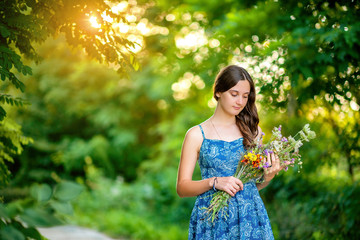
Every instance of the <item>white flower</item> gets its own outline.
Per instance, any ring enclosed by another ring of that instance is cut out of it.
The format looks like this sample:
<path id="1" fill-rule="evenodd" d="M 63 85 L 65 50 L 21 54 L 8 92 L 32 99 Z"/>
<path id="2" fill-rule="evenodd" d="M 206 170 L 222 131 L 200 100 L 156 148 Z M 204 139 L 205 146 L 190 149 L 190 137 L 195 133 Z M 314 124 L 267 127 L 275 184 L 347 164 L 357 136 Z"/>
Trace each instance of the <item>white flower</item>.
<path id="1" fill-rule="evenodd" d="M 304 132 L 301 130 L 299 133 L 302 139 L 305 141 L 309 142 L 309 140 Z"/>
<path id="2" fill-rule="evenodd" d="M 297 140 L 299 141 L 296 141 L 296 143 L 294 147 L 294 151 L 297 152 L 299 151 L 299 149 L 303 144 L 301 140 Z"/>
<path id="3" fill-rule="evenodd" d="M 310 125 L 308 124 L 306 124 L 303 128 L 304 133 L 307 135 L 307 139 L 314 139 L 316 137 L 316 133 L 315 132 L 310 130 Z"/>
<path id="4" fill-rule="evenodd" d="M 275 149 L 277 152 L 281 150 L 282 146 L 282 145 L 280 141 L 275 141 L 277 140 L 273 141 L 273 145 Z"/>
<path id="5" fill-rule="evenodd" d="M 309 124 L 305 124 L 305 127 L 304 125 L 303 130 L 305 133 L 306 134 L 308 135 L 310 131 L 310 129 Z"/>
<path id="6" fill-rule="evenodd" d="M 288 140 L 291 145 L 293 145 L 297 142 L 296 141 L 291 135 L 290 137 L 289 135 Z"/>
<path id="7" fill-rule="evenodd" d="M 278 127 L 274 127 L 273 132 L 272 130 L 272 134 L 276 139 L 280 139 L 282 137 L 281 130 L 281 125 Z"/>
<path id="8" fill-rule="evenodd" d="M 313 131 L 309 131 L 308 136 L 307 135 L 308 139 L 314 139 L 316 137 L 316 133 Z"/>

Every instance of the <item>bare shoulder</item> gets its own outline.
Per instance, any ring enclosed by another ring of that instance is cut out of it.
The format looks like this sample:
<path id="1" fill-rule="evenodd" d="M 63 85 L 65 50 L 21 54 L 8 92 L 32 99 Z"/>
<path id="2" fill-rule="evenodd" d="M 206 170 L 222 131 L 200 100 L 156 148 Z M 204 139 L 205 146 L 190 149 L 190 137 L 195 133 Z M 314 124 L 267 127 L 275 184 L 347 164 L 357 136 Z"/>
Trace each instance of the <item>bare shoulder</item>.
<path id="1" fill-rule="evenodd" d="M 185 136 L 184 143 L 190 144 L 192 146 L 197 148 L 195 149 L 200 149 L 201 143 L 202 145 L 203 138 L 202 133 L 199 126 L 198 125 L 193 127 L 188 130 Z"/>
<path id="2" fill-rule="evenodd" d="M 194 126 L 188 130 L 186 134 L 186 138 L 193 140 L 198 140 L 202 141 L 203 138 L 201 130 L 199 126 L 197 125 L 195 126 Z"/>

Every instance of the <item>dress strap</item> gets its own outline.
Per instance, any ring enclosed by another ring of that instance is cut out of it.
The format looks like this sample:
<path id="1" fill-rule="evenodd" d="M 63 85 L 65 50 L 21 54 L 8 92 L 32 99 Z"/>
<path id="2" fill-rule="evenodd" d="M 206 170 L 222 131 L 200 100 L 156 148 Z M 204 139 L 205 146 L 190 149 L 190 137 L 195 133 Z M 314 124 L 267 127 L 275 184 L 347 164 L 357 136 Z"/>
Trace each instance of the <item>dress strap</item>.
<path id="1" fill-rule="evenodd" d="M 205 135 L 203 129 L 199 123 L 198 127 L 199 126 L 202 133 L 204 139 L 205 139 Z"/>

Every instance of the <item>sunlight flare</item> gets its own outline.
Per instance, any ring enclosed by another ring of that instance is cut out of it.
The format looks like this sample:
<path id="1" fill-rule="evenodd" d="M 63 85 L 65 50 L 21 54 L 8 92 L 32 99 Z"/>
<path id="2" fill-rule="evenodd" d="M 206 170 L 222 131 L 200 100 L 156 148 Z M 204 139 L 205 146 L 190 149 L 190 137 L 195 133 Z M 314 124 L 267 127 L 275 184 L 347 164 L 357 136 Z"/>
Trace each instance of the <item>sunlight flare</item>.
<path id="1" fill-rule="evenodd" d="M 90 23 L 92 27 L 96 28 L 100 28 L 101 26 L 102 25 L 97 22 L 97 17 L 93 16 L 91 16 L 89 20 Z"/>

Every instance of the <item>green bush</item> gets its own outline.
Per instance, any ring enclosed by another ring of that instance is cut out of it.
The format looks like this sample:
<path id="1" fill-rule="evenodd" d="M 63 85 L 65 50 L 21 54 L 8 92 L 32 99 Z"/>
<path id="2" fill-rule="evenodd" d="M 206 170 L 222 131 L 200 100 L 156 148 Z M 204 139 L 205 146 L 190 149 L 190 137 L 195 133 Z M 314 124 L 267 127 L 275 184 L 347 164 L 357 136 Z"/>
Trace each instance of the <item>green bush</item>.
<path id="1" fill-rule="evenodd" d="M 62 224 L 65 215 L 74 213 L 70 201 L 77 197 L 83 190 L 82 186 L 73 182 L 62 181 L 54 186 L 53 190 L 48 184 L 34 184 L 32 185 L 26 198 L 17 200 L 6 204 L 0 203 L 0 238 L 6 240 L 11 240 L 18 239 L 20 240 L 29 238 L 39 240 L 44 239 L 37 230 L 36 227 L 47 227 Z"/>

